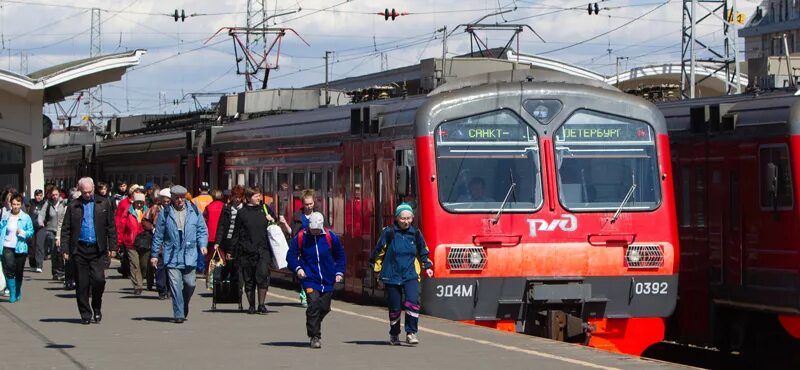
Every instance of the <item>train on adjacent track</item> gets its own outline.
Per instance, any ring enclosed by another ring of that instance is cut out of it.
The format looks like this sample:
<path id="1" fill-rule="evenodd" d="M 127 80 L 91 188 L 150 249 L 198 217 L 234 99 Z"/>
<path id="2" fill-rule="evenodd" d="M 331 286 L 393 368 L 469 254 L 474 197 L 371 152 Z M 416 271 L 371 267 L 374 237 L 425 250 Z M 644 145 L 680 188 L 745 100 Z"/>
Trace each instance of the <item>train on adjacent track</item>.
<path id="1" fill-rule="evenodd" d="M 664 339 L 665 319 L 674 312 L 678 295 L 679 250 L 670 148 L 665 119 L 653 104 L 603 84 L 568 76 L 529 75 L 518 72 L 482 76 L 444 85 L 427 96 L 415 96 L 267 116 L 196 131 L 136 135 L 108 140 L 91 147 L 53 148 L 46 151 L 45 170 L 48 181 L 71 185 L 79 175 L 91 175 L 108 181 L 171 182 L 197 187 L 201 181 L 210 181 L 214 187 L 229 188 L 235 184 L 262 188 L 280 214 L 289 215 L 299 207 L 300 190 L 316 189 L 317 203 L 345 243 L 347 254 L 345 293 L 353 297 L 383 297 L 383 288 L 367 261 L 382 228 L 392 223 L 394 207 L 403 201 L 412 204 L 432 254 L 436 277 L 422 280 L 423 312 L 435 316 L 635 354 Z M 274 271 L 277 276 L 290 277 L 286 272 Z"/>
<path id="2" fill-rule="evenodd" d="M 687 100 L 659 104 L 668 126 L 671 145 L 681 253 L 679 304 L 668 331 L 668 337 L 680 342 L 714 346 L 723 351 L 735 350 L 760 361 L 775 356 L 794 356 L 796 365 L 800 359 L 800 240 L 796 236 L 800 226 L 800 214 L 797 203 L 800 189 L 792 176 L 800 172 L 800 100 L 794 91 L 772 91 L 772 92 Z"/>

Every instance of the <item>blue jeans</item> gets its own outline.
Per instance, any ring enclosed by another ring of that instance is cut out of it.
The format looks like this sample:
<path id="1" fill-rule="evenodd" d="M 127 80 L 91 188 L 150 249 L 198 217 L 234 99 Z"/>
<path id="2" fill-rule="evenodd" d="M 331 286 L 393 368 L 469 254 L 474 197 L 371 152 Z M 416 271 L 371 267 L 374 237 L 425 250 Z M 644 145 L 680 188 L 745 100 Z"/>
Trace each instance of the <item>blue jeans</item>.
<path id="1" fill-rule="evenodd" d="M 168 266 L 167 271 L 172 298 L 173 311 L 175 319 L 185 319 L 188 315 L 190 300 L 194 292 L 196 284 L 195 267 L 181 268 L 169 268 Z"/>
<path id="2" fill-rule="evenodd" d="M 389 284 L 385 284 L 386 289 L 388 296 L 389 320 L 390 324 L 390 335 L 400 335 L 400 317 L 403 309 L 405 309 L 405 329 L 406 333 L 417 333 L 418 329 L 418 321 L 420 308 L 419 299 L 419 284 L 417 280 L 410 280 L 401 285 Z M 405 293 L 405 301 L 402 300 Z"/>
<path id="3" fill-rule="evenodd" d="M 159 293 L 166 293 L 168 288 L 167 283 L 166 269 L 163 263 L 163 258 L 159 258 L 156 269 L 155 274 L 155 284 L 157 289 Z"/>
<path id="4" fill-rule="evenodd" d="M 200 250 L 201 248 L 199 244 L 198 243 L 197 249 L 197 253 L 198 257 L 197 262 L 197 271 L 202 274 L 206 274 L 206 261 L 205 256 L 202 255 Z"/>

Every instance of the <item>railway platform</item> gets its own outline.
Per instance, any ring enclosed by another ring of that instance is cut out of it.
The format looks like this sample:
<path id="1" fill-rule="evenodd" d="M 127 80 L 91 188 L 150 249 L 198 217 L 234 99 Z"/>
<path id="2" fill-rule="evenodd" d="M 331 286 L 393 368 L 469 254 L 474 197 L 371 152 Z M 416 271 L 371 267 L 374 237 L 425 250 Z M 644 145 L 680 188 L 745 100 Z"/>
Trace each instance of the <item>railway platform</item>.
<path id="1" fill-rule="evenodd" d="M 146 292 L 141 296 L 134 296 L 128 280 L 109 269 L 103 309 L 103 320 L 100 324 L 80 325 L 73 292 L 62 290 L 60 282 L 51 281 L 47 265 L 44 274 L 26 272 L 22 301 L 13 305 L 0 297 L 0 369 L 141 369 L 160 368 L 183 369 L 375 369 L 406 369 L 410 367 L 433 369 L 677 369 L 684 366 L 612 353 L 523 335 L 508 333 L 422 316 L 419 336 L 421 344 L 415 347 L 404 345 L 397 347 L 388 345 L 387 311 L 380 307 L 334 301 L 333 309 L 323 324 L 322 349 L 310 349 L 305 333 L 305 309 L 299 306 L 296 292 L 278 288 L 271 288 L 268 298 L 270 312 L 266 315 L 249 315 L 239 312 L 235 305 L 217 305 L 217 311 L 210 311 L 211 299 L 203 280 L 199 280 L 188 320 L 181 325 L 170 322 L 171 310 L 170 300 L 158 300 L 156 292 Z"/>

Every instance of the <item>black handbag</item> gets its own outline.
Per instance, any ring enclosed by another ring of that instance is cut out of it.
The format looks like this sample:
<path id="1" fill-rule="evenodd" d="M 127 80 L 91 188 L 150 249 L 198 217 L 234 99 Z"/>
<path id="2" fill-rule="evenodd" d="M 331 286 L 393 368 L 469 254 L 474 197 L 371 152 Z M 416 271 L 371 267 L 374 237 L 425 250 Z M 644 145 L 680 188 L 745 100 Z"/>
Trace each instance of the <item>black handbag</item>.
<path id="1" fill-rule="evenodd" d="M 152 234 L 148 231 L 143 231 L 136 235 L 134 242 L 134 246 L 137 250 L 142 249 L 150 250 L 152 247 Z"/>

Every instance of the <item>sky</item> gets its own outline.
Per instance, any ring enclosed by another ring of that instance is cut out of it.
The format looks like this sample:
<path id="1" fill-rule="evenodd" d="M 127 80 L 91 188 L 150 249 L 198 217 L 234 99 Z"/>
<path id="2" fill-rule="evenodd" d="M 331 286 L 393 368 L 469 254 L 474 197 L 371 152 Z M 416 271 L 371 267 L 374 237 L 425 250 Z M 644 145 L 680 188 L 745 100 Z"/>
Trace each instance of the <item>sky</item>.
<path id="1" fill-rule="evenodd" d="M 331 78 L 336 79 L 381 71 L 383 54 L 389 69 L 415 64 L 421 59 L 442 56 L 442 27 L 446 26 L 449 32 L 461 24 L 473 22 L 485 15 L 502 10 L 507 13 L 486 18 L 483 23 L 528 24 L 543 38 L 543 42 L 528 30 L 520 35 L 521 53 L 543 55 L 609 75 L 615 74 L 617 56 L 623 68 L 680 61 L 682 6 L 680 0 L 598 0 L 599 15 L 588 15 L 585 0 L 264 0 L 267 15 L 279 15 L 269 20 L 270 27 L 292 28 L 282 40 L 278 68 L 270 72 L 269 87 L 299 87 L 324 81 L 324 54 L 331 50 Z M 222 27 L 245 26 L 248 0 L 117 0 L 113 1 L 85 0 L 80 2 L 59 0 L 0 0 L 0 69 L 25 73 L 23 60 L 27 59 L 27 72 L 89 56 L 92 8 L 98 8 L 101 21 L 101 54 L 137 49 L 147 49 L 140 65 L 130 69 L 121 81 L 103 85 L 103 115 L 125 116 L 133 114 L 187 112 L 196 107 L 190 93 L 231 93 L 244 91 L 244 76 L 238 75 L 233 40 L 225 31 L 213 36 Z M 449 56 L 470 52 L 470 39 L 461 27 L 447 37 Z M 721 22 L 699 24 L 697 32 L 708 44 L 721 46 L 723 41 Z M 492 47 L 503 46 L 511 35 L 503 32 L 478 33 Z M 738 10 L 750 16 L 760 1 L 737 0 Z M 409 13 L 392 21 L 377 14 L 387 8 Z M 171 14 L 182 9 L 190 17 L 176 22 Z M 211 96 L 198 98 L 202 106 L 219 99 Z M 56 106 L 45 106 L 45 112 L 55 118 Z M 69 99 L 61 104 L 67 111 L 73 100 Z M 276 63 L 274 50 L 267 60 Z M 743 57 L 743 39 L 739 39 L 740 53 Z M 78 112 L 81 116 L 86 107 L 81 105 Z"/>

